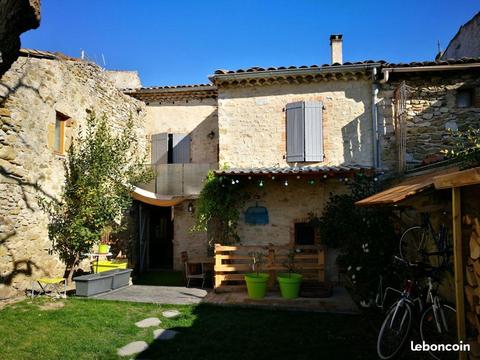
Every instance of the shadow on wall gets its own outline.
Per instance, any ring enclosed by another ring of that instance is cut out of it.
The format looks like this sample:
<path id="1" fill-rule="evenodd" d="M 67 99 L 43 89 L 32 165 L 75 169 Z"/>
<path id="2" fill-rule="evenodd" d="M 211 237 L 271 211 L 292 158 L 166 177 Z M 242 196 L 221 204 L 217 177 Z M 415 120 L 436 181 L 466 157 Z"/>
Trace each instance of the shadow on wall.
<path id="1" fill-rule="evenodd" d="M 12 204 L 13 194 L 19 194 L 26 208 L 31 213 L 38 211 L 31 202 L 31 197 L 32 193 L 54 201 L 53 196 L 45 191 L 40 185 L 38 179 L 34 182 L 27 180 L 28 176 L 26 172 L 21 165 L 8 155 L 3 154 L 2 161 L 0 165 L 0 178 L 10 194 L 11 195 L 1 199 L 6 206 L 1 206 L 0 223 L 1 232 L 0 239 L 0 259 L 3 271 L 0 277 L 0 283 L 9 286 L 15 282 L 15 278 L 20 275 L 29 276 L 33 275 L 34 271 L 42 271 L 46 273 L 44 269 L 29 258 L 17 259 L 15 255 L 16 251 L 15 243 L 18 239 L 19 235 L 15 229 L 15 219 L 17 215 L 9 215 L 9 208 L 14 207 L 20 207 L 20 204 Z M 18 80 L 14 86 L 8 86 L 4 82 L 0 82 L 0 110 L 5 109 L 6 111 L 0 113 L 0 117 L 3 130 L 9 134 L 15 134 L 15 141 L 19 141 L 25 148 L 31 149 L 32 147 L 25 138 L 20 133 L 21 129 L 9 115 L 9 111 L 4 108 L 10 97 L 22 88 L 26 88 L 32 91 L 44 101 L 38 89 L 23 82 L 24 74 Z M 10 143 L 2 142 L 3 150 L 14 146 Z M 22 70 L 27 63 L 26 63 L 19 69 Z"/>

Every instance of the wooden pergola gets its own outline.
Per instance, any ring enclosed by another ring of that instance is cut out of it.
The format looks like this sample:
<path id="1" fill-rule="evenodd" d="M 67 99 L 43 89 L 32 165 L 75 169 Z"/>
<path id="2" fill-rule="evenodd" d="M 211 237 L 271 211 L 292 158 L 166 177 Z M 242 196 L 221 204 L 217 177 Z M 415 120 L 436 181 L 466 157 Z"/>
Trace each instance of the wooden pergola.
<path id="1" fill-rule="evenodd" d="M 465 269 L 462 236 L 462 187 L 476 185 L 480 185 L 480 167 L 464 170 L 460 170 L 457 168 L 452 168 L 440 170 L 410 178 L 386 190 L 359 201 L 356 205 L 361 206 L 384 205 L 396 205 L 401 202 L 428 189 L 441 190 L 451 189 L 452 225 L 454 266 L 455 296 L 457 316 L 457 331 L 458 341 L 466 342 L 466 328 L 465 295 L 464 291 L 465 285 L 465 281 L 464 277 Z M 463 360 L 467 358 L 466 352 L 459 352 L 459 358 Z"/>

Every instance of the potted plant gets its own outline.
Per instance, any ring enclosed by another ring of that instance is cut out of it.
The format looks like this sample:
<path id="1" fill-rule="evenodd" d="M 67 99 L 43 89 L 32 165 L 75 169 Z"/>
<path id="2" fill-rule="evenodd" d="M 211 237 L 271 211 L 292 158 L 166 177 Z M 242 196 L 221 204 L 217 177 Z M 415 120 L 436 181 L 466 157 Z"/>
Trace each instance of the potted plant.
<path id="1" fill-rule="evenodd" d="M 302 275 L 295 272 L 295 256 L 297 252 L 297 249 L 292 249 L 287 256 L 287 260 L 283 265 L 288 269 L 288 273 L 280 273 L 276 276 L 279 283 L 281 294 L 284 299 L 294 299 L 299 296 L 300 284 L 302 279 Z"/>
<path id="2" fill-rule="evenodd" d="M 266 293 L 269 276 L 267 273 L 259 273 L 259 266 L 262 262 L 263 253 L 257 252 L 253 252 L 248 254 L 251 257 L 252 273 L 245 274 L 245 280 L 247 285 L 247 289 L 249 297 L 253 299 L 260 299 L 264 298 Z"/>
<path id="3" fill-rule="evenodd" d="M 98 253 L 101 254 L 106 254 L 110 252 L 110 240 L 111 226 L 110 228 L 109 226 L 105 228 L 102 234 L 100 243 L 98 247 Z"/>

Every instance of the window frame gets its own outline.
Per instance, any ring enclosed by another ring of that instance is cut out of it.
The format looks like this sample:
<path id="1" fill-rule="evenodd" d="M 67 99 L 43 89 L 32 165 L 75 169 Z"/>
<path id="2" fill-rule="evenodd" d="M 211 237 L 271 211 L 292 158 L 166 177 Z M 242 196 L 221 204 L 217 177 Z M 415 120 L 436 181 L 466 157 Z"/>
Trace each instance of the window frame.
<path id="1" fill-rule="evenodd" d="M 53 150 L 54 154 L 61 156 L 65 156 L 65 131 L 66 123 L 69 119 L 69 117 L 57 111 L 56 110 L 55 126 L 53 144 Z M 58 141 L 58 148 L 57 145 L 57 123 L 59 124 Z"/>

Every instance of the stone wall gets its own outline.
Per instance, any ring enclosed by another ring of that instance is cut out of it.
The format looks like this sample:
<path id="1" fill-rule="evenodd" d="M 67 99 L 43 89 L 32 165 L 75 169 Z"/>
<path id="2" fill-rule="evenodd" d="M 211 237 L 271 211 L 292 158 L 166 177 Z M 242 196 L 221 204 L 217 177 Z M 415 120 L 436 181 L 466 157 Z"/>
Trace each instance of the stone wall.
<path id="1" fill-rule="evenodd" d="M 121 90 L 128 89 L 137 89 L 141 87 L 141 81 L 137 71 L 129 71 L 107 70 L 106 73 L 108 77 L 114 84 L 117 88 Z"/>
<path id="2" fill-rule="evenodd" d="M 64 171 L 64 156 L 55 155 L 49 145 L 49 132 L 55 125 L 56 111 L 70 118 L 67 125 L 66 136 L 71 137 L 77 133 L 79 127 L 84 123 L 89 111 L 107 115 L 113 129 L 121 129 L 128 118 L 132 116 L 135 122 L 137 136 L 141 139 L 146 139 L 142 121 L 146 113 L 144 104 L 118 91 L 100 68 L 87 62 L 49 59 L 20 57 L 0 80 L 0 96 L 4 99 L 0 107 L 1 124 L 0 133 L 0 278 L 0 298 L 11 295 L 13 289 L 23 289 L 29 286 L 31 279 L 40 276 L 54 276 L 63 275 L 65 268 L 55 255 L 49 255 L 48 250 L 51 246 L 47 233 L 47 218 L 39 208 L 37 200 L 39 196 L 56 197 L 61 189 Z"/>
<path id="3" fill-rule="evenodd" d="M 216 99 L 192 99 L 190 100 L 168 101 L 160 103 L 151 101 L 147 107 L 147 113 L 145 126 L 148 135 L 165 132 L 170 133 L 181 133 L 190 134 L 191 140 L 191 159 L 192 163 L 218 163 L 218 126 L 217 103 Z M 213 132 L 213 137 L 207 136 Z"/>
<path id="4" fill-rule="evenodd" d="M 408 98 L 406 104 L 407 114 L 406 119 L 407 131 L 406 156 L 407 162 L 413 166 L 431 161 L 435 155 L 440 155 L 441 150 L 449 147 L 450 141 L 448 129 L 464 129 L 470 126 L 478 127 L 480 123 L 480 77 L 478 72 L 464 72 L 451 71 L 442 73 L 436 72 L 432 75 L 419 76 L 410 74 L 410 77 L 398 77 L 383 85 L 379 93 L 379 119 L 383 122 L 381 138 L 382 166 L 390 169 L 395 170 L 398 159 L 395 122 L 393 116 L 393 101 L 394 91 L 404 80 L 408 88 Z M 456 97 L 459 89 L 471 89 L 473 97 L 473 103 L 471 107 L 463 108 L 458 107 L 456 103 Z"/>
<path id="5" fill-rule="evenodd" d="M 6 72 L 19 55 L 20 43 L 20 35 L 24 32 L 31 29 L 36 29 L 40 23 L 40 0 L 0 0 L 0 76 Z"/>
<path id="6" fill-rule="evenodd" d="M 457 33 L 448 45 L 441 57 L 443 59 L 459 59 L 465 57 L 480 57 L 480 11 L 473 18 L 463 25 L 462 25 Z"/>
<path id="7" fill-rule="evenodd" d="M 175 270 L 184 270 L 182 261 L 181 260 L 181 254 L 183 251 L 187 251 L 189 258 L 203 258 L 207 256 L 208 242 L 207 237 L 205 232 L 201 232 L 191 231 L 191 230 L 195 223 L 195 215 L 188 212 L 187 208 L 190 201 L 185 201 L 174 207 L 174 216 L 173 261 Z"/>
<path id="8" fill-rule="evenodd" d="M 271 243 L 275 245 L 295 245 L 295 223 L 308 222 L 310 212 L 320 217 L 331 193 L 340 194 L 348 191 L 348 187 L 336 179 L 321 180 L 317 178 L 314 185 L 310 185 L 305 178 L 290 177 L 285 179 L 265 179 L 264 187 L 259 187 L 257 181 L 251 180 L 246 190 L 251 196 L 241 213 L 238 225 L 238 233 L 241 245 L 265 245 Z M 246 224 L 244 216 L 247 208 L 258 205 L 267 208 L 269 215 L 269 223 L 265 225 L 254 225 Z M 332 249 L 327 249 L 326 275 L 328 280 L 338 281 L 338 273 L 336 265 L 337 252 Z M 323 240 L 317 235 L 316 243 L 321 244 Z M 284 180 L 288 179 L 288 186 L 284 185 Z M 247 181 L 242 177 L 239 181 Z"/>
<path id="9" fill-rule="evenodd" d="M 372 165 L 373 154 L 371 112 L 371 82 L 366 80 L 350 81 L 339 80 L 317 83 L 282 85 L 269 85 L 254 87 L 220 87 L 218 103 L 220 164 L 227 164 L 232 167 L 290 166 L 295 164 L 286 162 L 286 123 L 285 106 L 289 103 L 299 101 L 320 100 L 324 103 L 323 120 L 325 161 L 320 164 L 351 164 Z M 299 163 L 300 166 L 308 163 Z"/>

